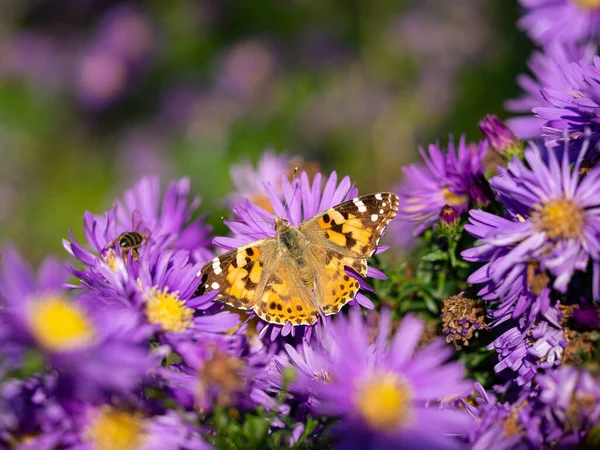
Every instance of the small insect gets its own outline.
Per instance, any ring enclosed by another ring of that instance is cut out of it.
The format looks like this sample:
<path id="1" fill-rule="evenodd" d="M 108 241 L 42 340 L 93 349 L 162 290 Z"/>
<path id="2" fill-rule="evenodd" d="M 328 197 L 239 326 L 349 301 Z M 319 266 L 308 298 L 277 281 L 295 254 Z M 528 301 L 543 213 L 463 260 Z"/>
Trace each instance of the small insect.
<path id="1" fill-rule="evenodd" d="M 287 220 L 275 216 L 275 227 L 276 237 L 264 239 L 225 253 L 206 264 L 199 274 L 201 279 L 196 294 L 200 295 L 215 290 L 219 292 L 215 299 L 238 309 L 251 309 L 264 320 L 271 323 L 299 325 L 314 324 L 318 316 L 335 314 L 354 297 L 359 289 L 359 282 L 348 275 L 346 268 L 350 268 L 361 276 L 365 276 L 367 271 L 366 259 L 374 253 L 384 230 L 398 211 L 398 198 L 395 194 L 383 192 L 352 199 L 320 213 L 296 226 L 291 225 Z"/>
<path id="2" fill-rule="evenodd" d="M 140 232 L 134 231 L 129 231 L 121 234 L 115 239 L 108 244 L 108 248 L 113 247 L 117 242 L 120 249 L 122 257 L 130 251 L 134 260 L 138 260 L 137 259 L 139 255 L 138 250 L 146 241 L 146 237 L 143 236 Z"/>
<path id="3" fill-rule="evenodd" d="M 119 248 L 120 257 L 126 257 L 129 252 L 134 260 L 137 260 L 139 256 L 139 249 L 150 237 L 150 230 L 144 227 L 142 231 L 138 231 L 142 226 L 143 220 L 138 210 L 134 210 L 132 217 L 132 230 L 124 232 L 120 234 L 106 245 L 105 250 L 105 260 L 114 260 L 116 247 Z"/>

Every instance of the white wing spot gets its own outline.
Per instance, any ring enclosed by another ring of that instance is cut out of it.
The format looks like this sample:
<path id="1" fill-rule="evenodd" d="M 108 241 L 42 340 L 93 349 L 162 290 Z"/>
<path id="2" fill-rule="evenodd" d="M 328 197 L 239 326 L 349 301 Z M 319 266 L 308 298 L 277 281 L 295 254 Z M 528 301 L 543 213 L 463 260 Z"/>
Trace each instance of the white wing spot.
<path id="1" fill-rule="evenodd" d="M 375 198 L 378 200 L 382 200 L 382 196 L 379 192 L 378 194 L 375 194 Z"/>
<path id="2" fill-rule="evenodd" d="M 219 259 L 217 258 L 216 257 L 213 261 L 212 267 L 215 274 L 218 275 L 222 272 L 222 268 L 221 268 Z"/>
<path id="3" fill-rule="evenodd" d="M 383 214 L 384 212 L 383 208 L 382 210 L 381 208 L 379 211 L 380 214 Z"/>
<path id="4" fill-rule="evenodd" d="M 387 204 L 386 202 L 382 202 L 382 206 L 384 207 L 388 205 Z"/>
<path id="5" fill-rule="evenodd" d="M 362 213 L 367 211 L 367 209 L 364 205 L 364 203 L 356 198 L 352 200 L 354 201 L 353 202 L 358 209 L 358 211 Z"/>
<path id="6" fill-rule="evenodd" d="M 377 214 L 373 214 L 372 216 L 371 214 L 371 219 L 373 222 L 377 221 L 378 217 L 378 215 Z"/>
<path id="7" fill-rule="evenodd" d="M 217 289 L 219 288 L 219 284 L 217 282 L 213 282 L 211 286 L 212 289 Z"/>

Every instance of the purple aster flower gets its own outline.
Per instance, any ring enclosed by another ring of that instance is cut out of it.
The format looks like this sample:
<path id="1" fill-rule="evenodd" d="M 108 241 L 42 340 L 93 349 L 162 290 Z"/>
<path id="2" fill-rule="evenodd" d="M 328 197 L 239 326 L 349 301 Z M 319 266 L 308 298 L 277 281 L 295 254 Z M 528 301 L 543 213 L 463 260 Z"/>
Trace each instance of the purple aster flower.
<path id="1" fill-rule="evenodd" d="M 519 0 L 526 9 L 524 16 L 518 22 L 519 28 L 526 31 L 535 42 L 544 45 L 554 41 L 573 43 L 589 40 L 594 40 L 600 33 L 600 2 L 596 0 Z"/>
<path id="2" fill-rule="evenodd" d="M 295 167 L 302 171 L 307 172 L 310 181 L 318 171 L 318 167 L 315 163 L 305 162 L 299 157 L 273 153 L 272 151 L 264 151 L 258 162 L 256 168 L 248 161 L 233 165 L 230 171 L 231 177 L 234 184 L 234 192 L 228 196 L 227 201 L 231 208 L 247 199 L 251 203 L 259 206 L 272 214 L 273 207 L 264 186 L 269 185 L 280 200 L 284 200 L 284 193 L 281 178 L 282 174 L 286 175 L 288 179 L 292 179 Z"/>
<path id="3" fill-rule="evenodd" d="M 520 386 L 529 385 L 534 376 L 542 369 L 549 369 L 560 365 L 564 350 L 568 343 L 561 323 L 562 315 L 557 306 L 549 309 L 533 321 L 525 316 L 520 318 L 518 324 L 507 330 L 488 346 L 489 350 L 495 349 L 498 354 L 499 361 L 494 368 L 496 374 L 508 369 L 516 373 L 515 383 Z"/>
<path id="4" fill-rule="evenodd" d="M 263 207 L 267 211 L 272 212 L 270 202 L 264 188 L 265 183 L 271 185 L 280 199 L 282 198 L 281 173 L 289 175 L 290 169 L 290 160 L 289 156 L 276 154 L 270 151 L 265 151 L 258 162 L 256 168 L 248 161 L 233 165 L 230 171 L 231 178 L 234 185 L 234 192 L 229 195 L 227 200 L 230 207 L 234 207 L 237 203 L 241 202 L 245 199 L 256 205 Z"/>
<path id="5" fill-rule="evenodd" d="M 274 355 L 275 346 L 271 346 L 269 351 L 266 346 L 255 351 L 249 347 L 243 336 L 221 336 L 208 336 L 197 344 L 183 343 L 177 348 L 184 361 L 161 372 L 179 404 L 189 409 L 205 412 L 212 410 L 215 406 L 240 408 L 245 410 L 252 409 L 259 405 L 272 410 L 276 405 L 275 399 L 268 393 L 276 389 L 267 369 Z"/>
<path id="6" fill-rule="evenodd" d="M 591 62 L 596 52 L 596 45 L 589 44 L 581 46 L 565 44 L 561 42 L 553 42 L 542 50 L 534 52 L 527 63 L 533 76 L 521 75 L 517 78 L 517 82 L 524 92 L 519 98 L 507 101 L 505 107 L 509 111 L 523 115 L 509 119 L 506 123 L 520 139 L 533 139 L 539 137 L 542 133 L 542 126 L 546 123 L 545 119 L 532 114 L 533 109 L 547 104 L 542 89 L 567 95 L 572 94 L 573 84 L 566 67 L 573 62 L 584 61 Z"/>
<path id="7" fill-rule="evenodd" d="M 223 306 L 213 302 L 215 294 L 211 293 L 201 296 L 194 294 L 200 281 L 197 275 L 202 266 L 202 263 L 193 263 L 188 252 L 181 250 L 163 250 L 142 248 L 139 253 L 138 264 L 126 264 L 119 258 L 115 267 L 111 267 L 107 263 L 99 262 L 95 268 L 88 273 L 80 273 L 85 285 L 92 291 L 91 295 L 82 298 L 96 307 L 111 310 L 113 314 L 120 314 L 121 309 L 137 315 L 141 327 L 146 327 L 158 337 L 162 342 L 176 347 L 178 342 L 199 339 L 205 333 L 224 333 L 239 325 L 239 315 L 228 312 L 222 312 Z"/>
<path id="8" fill-rule="evenodd" d="M 511 221 L 480 210 L 470 210 L 470 224 L 465 225 L 465 230 L 482 241 L 480 246 L 463 251 L 462 256 L 467 261 L 486 263 L 469 277 L 467 281 L 473 284 L 486 284 L 477 294 L 492 307 L 487 312 L 491 320 L 491 325 L 496 326 L 510 318 L 516 319 L 527 313 L 532 319 L 539 313 L 545 313 L 551 305 L 550 290 L 548 286 L 550 279 L 544 272 L 540 272 L 538 263 L 527 259 L 521 264 L 509 265 L 514 246 L 505 245 L 501 240 L 504 235 L 519 236 L 523 234 L 523 223 L 519 220 Z M 495 274 L 500 269 L 505 270 L 502 276 Z"/>
<path id="9" fill-rule="evenodd" d="M 116 317 L 98 309 L 90 310 L 83 303 L 68 297 L 58 286 L 64 275 L 49 263 L 45 264 L 39 272 L 40 281 L 36 282 L 32 272 L 12 248 L 4 249 L 0 274 L 0 339 L 4 355 L 18 364 L 25 352 L 37 352 L 46 358 L 52 367 L 59 370 L 59 382 L 69 396 L 93 396 L 106 391 L 126 391 L 132 389 L 153 366 L 154 362 L 145 343 L 143 330 L 139 330 L 137 318 L 133 315 L 124 313 Z"/>
<path id="10" fill-rule="evenodd" d="M 527 392 L 524 392 L 514 404 L 507 402 L 501 403 L 493 393 L 487 391 L 476 381 L 473 395 L 467 399 L 461 399 L 463 407 L 477 420 L 477 426 L 472 428 L 468 437 L 471 444 L 470 450 L 534 450 L 527 440 L 525 434 L 529 432 L 537 436 L 536 427 L 526 428 L 522 422 L 528 422 L 530 407 L 527 401 Z"/>
<path id="11" fill-rule="evenodd" d="M 421 233 L 437 220 L 441 209 L 446 205 L 452 206 L 459 213 L 465 212 L 472 203 L 473 197 L 482 198 L 483 189 L 484 157 L 488 147 L 484 142 L 477 144 L 467 143 L 465 137 L 461 136 L 457 148 L 450 139 L 447 152 L 443 151 L 438 144 L 430 144 L 427 154 L 423 148 L 419 149 L 425 164 L 415 164 L 402 168 L 406 178 L 395 191 L 399 194 L 400 200 L 398 215 L 399 220 L 413 223 L 416 227 L 413 234 L 417 235 Z"/>
<path id="12" fill-rule="evenodd" d="M 548 288 L 550 284 L 560 292 L 565 293 L 575 271 L 584 271 L 591 259 L 594 273 L 593 291 L 596 298 L 600 291 L 600 248 L 598 215 L 600 211 L 599 183 L 600 169 L 593 169 L 580 181 L 579 170 L 587 145 L 587 140 L 573 168 L 571 169 L 566 149 L 561 164 L 554 152 L 548 151 L 546 162 L 538 148 L 532 147 L 525 152 L 526 163 L 516 159 L 505 168 L 500 168 L 500 174 L 490 180 L 490 184 L 514 217 L 510 220 L 480 211 L 470 211 L 471 224 L 464 227 L 467 231 L 481 240 L 481 245 L 461 253 L 466 260 L 487 263 L 468 278 L 470 283 L 488 283 L 479 294 L 489 300 L 500 299 L 498 311 L 493 317 L 501 321 L 509 314 L 516 318 L 531 308 L 534 313 L 546 311 L 550 304 Z M 549 275 L 555 276 L 553 283 Z"/>
<path id="13" fill-rule="evenodd" d="M 556 146 L 566 137 L 579 141 L 585 140 L 589 137 L 596 142 L 600 137 L 600 128 L 598 124 L 600 115 L 600 58 L 595 56 L 591 64 L 584 60 L 569 63 L 561 67 L 569 87 L 567 91 L 543 87 L 541 92 L 545 102 L 533 109 L 533 112 L 545 121 L 542 129 L 544 137 L 549 145 Z"/>
<path id="14" fill-rule="evenodd" d="M 0 385 L 0 448 L 17 448 L 21 450 L 51 450 L 68 445 L 73 425 L 66 412 L 54 396 L 56 389 L 56 377 L 48 376 L 29 378 L 25 380 L 14 379 L 6 381 Z"/>
<path id="15" fill-rule="evenodd" d="M 271 185 L 265 184 L 264 188 L 274 214 L 289 221 L 291 225 L 295 226 L 321 212 L 357 196 L 357 191 L 352 185 L 348 176 L 344 177 L 338 184 L 336 172 L 332 172 L 322 188 L 322 176 L 320 172 L 316 173 L 311 183 L 308 175 L 304 170 L 292 183 L 285 176 L 281 176 L 280 180 L 284 195 L 284 199 L 280 198 Z M 233 211 L 236 217 L 236 221 L 225 221 L 232 232 L 232 237 L 216 237 L 214 243 L 226 250 L 234 249 L 262 239 L 276 236 L 274 215 L 260 206 L 252 204 L 247 200 L 234 206 Z M 272 340 L 281 334 L 285 337 L 289 334 L 295 335 L 295 329 L 304 327 L 295 327 L 288 322 L 283 326 L 268 324 L 261 322 L 258 326 L 261 338 L 270 331 Z M 360 305 L 370 309 L 374 307 L 372 302 L 360 292 L 349 303 L 354 306 Z M 369 267 L 366 275 L 370 277 L 385 278 L 384 274 L 373 268 Z M 358 281 L 364 290 L 369 286 L 362 279 Z M 383 251 L 386 247 L 379 247 L 377 252 Z M 356 274 L 348 272 L 350 276 L 360 277 Z M 250 317 L 254 317 L 254 312 L 249 312 Z"/>
<path id="16" fill-rule="evenodd" d="M 106 404 L 96 405 L 86 404 L 78 406 L 78 443 L 74 448 L 82 450 L 126 449 L 147 450 L 169 449 L 194 450 L 210 450 L 212 447 L 202 439 L 200 430 L 194 423 L 197 419 L 193 416 L 181 415 L 171 410 L 163 414 L 152 414 L 151 408 L 140 405 L 133 407 L 117 406 Z"/>
<path id="17" fill-rule="evenodd" d="M 85 264 L 88 268 L 96 266 L 99 260 L 103 260 L 114 266 L 115 260 L 121 256 L 126 259 L 130 255 L 135 260 L 140 246 L 162 249 L 169 248 L 185 250 L 190 252 L 193 260 L 203 262 L 211 259 L 213 255 L 209 250 L 211 228 L 204 223 L 204 219 L 191 221 L 192 214 L 201 201 L 197 198 L 188 204 L 190 186 L 189 179 L 183 178 L 170 184 L 161 202 L 160 183 L 158 177 L 145 177 L 135 184 L 133 188 L 125 192 L 123 200 L 117 200 L 112 208 L 102 216 L 95 216 L 87 211 L 84 218 L 84 233 L 88 242 L 91 247 L 91 251 L 77 242 L 71 234 L 71 242 L 63 240 L 63 244 L 67 251 Z"/>
<path id="18" fill-rule="evenodd" d="M 593 428 L 597 426 L 600 421 L 600 379 L 597 374 L 571 366 L 564 366 L 558 369 L 541 374 L 536 377 L 539 391 L 538 401 L 542 406 L 544 421 L 544 437 L 548 444 L 556 445 L 560 448 L 569 448 L 583 441 Z"/>
<path id="19" fill-rule="evenodd" d="M 377 330 L 367 325 L 359 311 L 351 311 L 348 318 L 339 316 L 322 328 L 316 343 L 302 347 L 303 355 L 286 346 L 291 362 L 297 367 L 306 394 L 314 397 L 314 409 L 325 416 L 341 417 L 343 421 L 339 433 L 339 448 L 371 448 L 376 449 L 405 447 L 410 448 L 460 448 L 459 441 L 454 439 L 457 434 L 466 433 L 472 423 L 466 414 L 446 406 L 448 400 L 469 391 L 470 385 L 463 380 L 463 367 L 457 362 L 445 363 L 453 351 L 439 338 L 417 351 L 416 348 L 424 328 L 424 322 L 412 316 L 405 317 L 390 341 L 391 314 L 387 309 L 381 313 Z"/>

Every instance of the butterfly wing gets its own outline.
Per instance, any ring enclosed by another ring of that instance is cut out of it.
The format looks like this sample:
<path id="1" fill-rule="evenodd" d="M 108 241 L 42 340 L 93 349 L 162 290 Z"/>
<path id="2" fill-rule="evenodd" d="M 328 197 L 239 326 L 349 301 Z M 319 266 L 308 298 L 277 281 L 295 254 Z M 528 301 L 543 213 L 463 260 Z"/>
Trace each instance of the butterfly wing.
<path id="1" fill-rule="evenodd" d="M 239 309 L 249 309 L 253 307 L 258 297 L 259 288 L 264 282 L 264 275 L 269 263 L 275 257 L 277 242 L 276 238 L 267 238 L 227 252 L 213 259 L 204 266 L 201 271 L 201 281 L 195 295 L 201 295 L 216 290 L 220 291 L 215 299 Z"/>
<path id="2" fill-rule="evenodd" d="M 367 195 L 350 200 L 329 209 L 302 223 L 299 228 L 313 244 L 308 252 L 315 269 L 315 291 L 320 307 L 327 316 L 339 312 L 340 308 L 353 298 L 359 289 L 359 283 L 345 272 L 345 267 L 350 267 L 364 278 L 367 269 L 366 258 L 373 254 L 386 227 L 396 214 L 398 209 L 398 197 L 392 193 L 379 193 Z"/>
<path id="3" fill-rule="evenodd" d="M 306 234 L 317 246 L 326 243 L 328 247 L 336 249 L 341 254 L 358 258 L 366 258 L 372 255 L 376 249 L 382 234 L 389 223 L 395 216 L 398 210 L 398 197 L 392 193 L 378 193 L 358 197 L 335 206 L 319 214 L 300 224 L 299 230 Z"/>
<path id="4" fill-rule="evenodd" d="M 303 281 L 300 272 L 289 255 L 282 251 L 273 261 L 270 273 L 265 276 L 265 281 L 261 289 L 253 309 L 259 317 L 270 323 L 285 324 L 287 320 L 294 325 L 310 325 L 316 322 L 319 312 L 319 306 L 313 290 L 312 281 L 310 285 Z"/>
<path id="5" fill-rule="evenodd" d="M 303 283 L 296 267 L 286 254 L 279 249 L 276 238 L 269 238 L 235 249 L 215 258 L 204 266 L 201 271 L 201 282 L 195 294 L 200 295 L 215 290 L 220 291 L 215 299 L 233 307 L 244 310 L 253 309 L 258 316 L 270 323 L 284 324 L 288 321 L 295 325 L 314 323 L 319 312 L 314 292 Z"/>

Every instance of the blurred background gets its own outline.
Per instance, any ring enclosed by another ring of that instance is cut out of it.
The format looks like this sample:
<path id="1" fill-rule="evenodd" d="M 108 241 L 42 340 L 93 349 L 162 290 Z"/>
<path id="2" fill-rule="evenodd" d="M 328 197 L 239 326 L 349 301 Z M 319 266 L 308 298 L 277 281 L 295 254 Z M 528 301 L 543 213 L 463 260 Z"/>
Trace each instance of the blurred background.
<path id="1" fill-rule="evenodd" d="M 63 256 L 61 241 L 71 227 L 80 238 L 84 210 L 100 213 L 110 206 L 114 197 L 143 174 L 159 174 L 165 183 L 171 177 L 190 176 L 194 192 L 204 198 L 200 210 L 221 231 L 222 198 L 231 190 L 230 165 L 245 160 L 255 161 L 266 148 L 320 162 L 322 168 L 351 176 L 362 193 L 389 188 L 401 178 L 401 166 L 416 159 L 418 147 L 438 138 L 445 146 L 449 133 L 480 139 L 477 122 L 486 112 L 505 117 L 501 104 L 518 93 L 514 77 L 525 70 L 532 44 L 514 27 L 519 11 L 515 0 L 274 0 L 161 0 L 139 1 L 91 0 L 1 0 L 0 29 L 0 242 L 12 241 L 34 262 L 50 251 Z"/>

